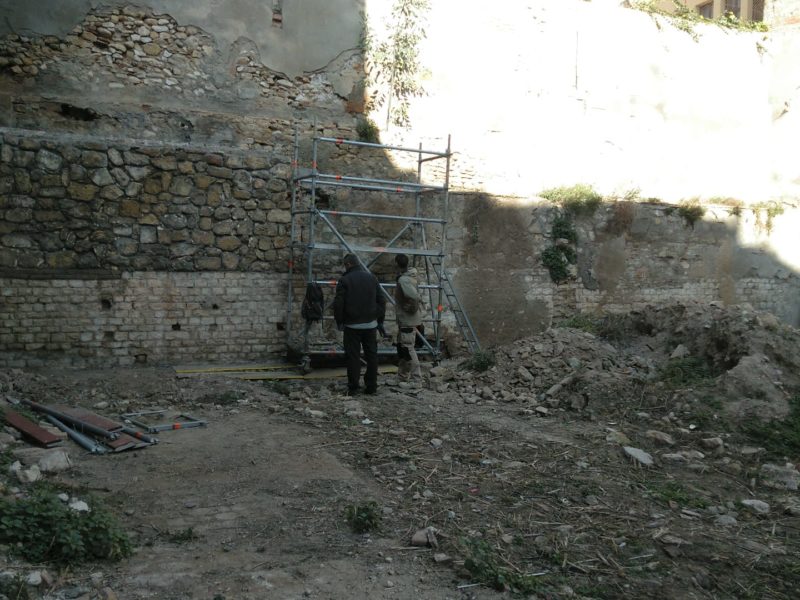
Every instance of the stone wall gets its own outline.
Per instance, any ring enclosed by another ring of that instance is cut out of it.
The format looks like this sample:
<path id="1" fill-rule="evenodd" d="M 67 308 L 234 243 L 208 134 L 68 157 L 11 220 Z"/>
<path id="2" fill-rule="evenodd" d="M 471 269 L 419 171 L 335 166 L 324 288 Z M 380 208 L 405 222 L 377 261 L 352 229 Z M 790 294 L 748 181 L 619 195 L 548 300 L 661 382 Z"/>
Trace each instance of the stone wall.
<path id="1" fill-rule="evenodd" d="M 133 145 L 76 137 L 56 141 L 39 136 L 0 131 L 0 266 L 11 268 L 77 268 L 137 270 L 211 270 L 280 271 L 286 269 L 290 202 L 288 180 L 292 171 L 286 157 L 259 153 L 238 154 L 215 152 L 200 148 Z"/>
<path id="2" fill-rule="evenodd" d="M 425 95 L 412 101 L 413 130 L 382 132 L 384 142 L 444 151 L 452 131 L 454 155 L 448 172 L 439 161 L 424 164 L 426 182 L 449 180 L 452 193 L 446 260 L 465 305 L 485 345 L 508 342 L 581 312 L 615 312 L 681 299 L 751 304 L 798 325 L 798 180 L 797 43 L 787 29 L 767 36 L 703 28 L 695 38 L 643 13 L 604 3 L 566 0 L 511 4 L 489 14 L 478 0 L 434 4 L 421 59 L 428 70 Z M 208 3 L 160 0 L 147 9 L 110 2 L 80 13 L 59 36 L 13 32 L 0 42 L 0 366 L 57 363 L 69 365 L 159 364 L 258 360 L 283 353 L 300 311 L 287 315 L 290 178 L 297 132 L 299 168 L 338 174 L 407 181 L 416 177 L 416 156 L 327 145 L 313 158 L 310 140 L 315 134 L 353 139 L 363 98 L 357 36 L 330 45 L 327 66 L 297 74 L 281 73 L 256 39 L 215 35 L 192 16 L 214 17 Z M 577 260 L 570 281 L 555 286 L 541 260 L 557 210 L 537 195 L 546 187 L 590 182 L 608 196 L 638 189 L 649 199 L 633 206 L 626 228 L 614 225 L 619 202 L 577 221 Z M 333 188 L 317 190 L 320 204 L 333 210 L 410 214 L 414 198 Z M 383 246 L 397 231 L 397 222 L 369 223 L 338 215 L 340 230 L 352 241 Z M 690 228 L 671 204 L 689 196 L 715 198 L 705 218 Z M 313 276 L 324 279 L 337 276 L 340 252 L 316 253 Z M 301 4 L 287 2 L 285 31 L 303 48 L 301 32 L 290 27 Z M 768 232 L 764 230 L 764 201 L 784 209 Z M 382 277 L 391 282 L 391 256 L 376 262 Z M 299 215 L 297 238 L 308 241 L 309 222 Z M 737 210 L 714 203 L 723 197 L 745 200 Z M 423 200 L 424 216 L 440 216 L 440 205 Z M 334 243 L 336 237 L 322 228 L 317 239 Z M 356 10 L 340 17 L 350 24 L 361 19 Z M 301 296 L 304 279 L 298 274 L 291 284 Z M 354 7 L 352 0 L 340 0 L 327 7 Z M 296 254 L 296 272 L 306 272 Z"/>
<path id="3" fill-rule="evenodd" d="M 542 262 L 543 250 L 560 242 L 552 237 L 553 220 L 564 212 L 535 198 L 525 200 L 482 196 L 455 196 L 451 204 L 455 221 L 461 225 L 451 231 L 449 266 L 481 340 L 487 344 L 504 343 L 582 313 L 600 315 L 677 302 L 720 302 L 726 304 L 748 304 L 759 310 L 768 311 L 794 326 L 800 325 L 800 279 L 796 263 L 800 258 L 800 247 L 790 251 L 791 263 L 770 248 L 771 241 L 793 235 L 800 222 L 800 209 L 787 210 L 769 222 L 764 208 L 755 209 L 709 206 L 703 218 L 692 224 L 673 206 L 652 202 L 628 203 L 623 201 L 603 203 L 595 213 L 574 220 L 577 237 L 575 262 L 568 280 L 556 286 Z"/>

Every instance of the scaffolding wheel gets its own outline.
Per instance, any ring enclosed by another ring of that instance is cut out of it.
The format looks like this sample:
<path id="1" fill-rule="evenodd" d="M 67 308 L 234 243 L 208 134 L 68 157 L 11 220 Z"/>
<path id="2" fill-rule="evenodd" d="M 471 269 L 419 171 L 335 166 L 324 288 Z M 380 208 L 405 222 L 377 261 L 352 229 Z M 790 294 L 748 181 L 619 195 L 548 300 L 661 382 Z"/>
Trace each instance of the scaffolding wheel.
<path id="1" fill-rule="evenodd" d="M 308 374 L 312 371 L 311 364 L 311 356 L 303 356 L 300 366 L 301 371 L 304 375 Z"/>

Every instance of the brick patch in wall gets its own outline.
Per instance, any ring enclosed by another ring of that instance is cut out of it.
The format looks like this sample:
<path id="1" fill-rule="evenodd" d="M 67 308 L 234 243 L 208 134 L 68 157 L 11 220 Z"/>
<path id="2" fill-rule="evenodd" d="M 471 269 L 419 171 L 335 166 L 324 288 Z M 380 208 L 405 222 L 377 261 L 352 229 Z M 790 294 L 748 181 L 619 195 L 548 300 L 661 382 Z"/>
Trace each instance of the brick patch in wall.
<path id="1" fill-rule="evenodd" d="M 135 272 L 123 274 L 120 279 L 0 279 L 0 368 L 53 365 L 95 367 L 142 365 L 165 365 L 196 362 L 256 361 L 285 354 L 286 277 L 275 273 L 172 273 Z"/>

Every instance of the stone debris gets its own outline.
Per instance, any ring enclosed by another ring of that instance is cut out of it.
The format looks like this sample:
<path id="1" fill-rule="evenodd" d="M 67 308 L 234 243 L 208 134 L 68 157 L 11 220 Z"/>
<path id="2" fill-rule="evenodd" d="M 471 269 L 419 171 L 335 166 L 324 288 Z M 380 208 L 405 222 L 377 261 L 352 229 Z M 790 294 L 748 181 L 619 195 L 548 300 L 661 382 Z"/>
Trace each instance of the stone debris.
<path id="1" fill-rule="evenodd" d="M 434 548 L 438 548 L 438 541 L 436 535 L 438 533 L 436 528 L 432 527 L 427 527 L 427 528 L 418 530 L 411 536 L 411 546 L 428 546 Z"/>
<path id="2" fill-rule="evenodd" d="M 754 512 L 758 514 L 768 514 L 770 511 L 770 505 L 763 501 L 755 499 L 741 499 L 741 505 L 746 507 Z"/>
<path id="3" fill-rule="evenodd" d="M 37 463 L 39 468 L 42 473 L 58 473 L 68 470 L 72 467 L 72 463 L 70 459 L 69 454 L 65 449 L 54 449 L 47 452 Z"/>
<path id="4" fill-rule="evenodd" d="M 800 474 L 794 464 L 790 463 L 786 463 L 783 467 L 767 463 L 762 465 L 760 471 L 760 475 L 765 486 L 777 489 L 783 489 L 791 491 L 797 491 L 800 480 Z"/>
<path id="5" fill-rule="evenodd" d="M 646 437 L 660 444 L 665 445 L 671 446 L 675 445 L 675 440 L 669 434 L 659 431 L 654 430 L 650 430 L 644 433 Z"/>
<path id="6" fill-rule="evenodd" d="M 624 453 L 636 463 L 642 466 L 652 466 L 654 463 L 652 456 L 643 450 L 634 447 L 624 446 L 623 449 Z"/>

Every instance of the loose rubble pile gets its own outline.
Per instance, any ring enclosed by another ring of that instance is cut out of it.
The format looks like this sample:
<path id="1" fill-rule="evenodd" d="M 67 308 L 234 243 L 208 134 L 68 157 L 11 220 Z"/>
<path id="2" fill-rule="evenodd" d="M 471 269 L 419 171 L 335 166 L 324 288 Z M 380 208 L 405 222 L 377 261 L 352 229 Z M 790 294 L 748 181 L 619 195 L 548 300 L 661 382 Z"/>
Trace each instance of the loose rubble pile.
<path id="1" fill-rule="evenodd" d="M 316 381 L 260 383 L 219 378 L 166 381 L 162 389 L 137 387 L 118 374 L 117 380 L 66 385 L 47 376 L 18 372 L 8 376 L 0 392 L 62 397 L 115 411 L 143 410 L 167 398 L 187 412 L 214 413 L 214 426 L 225 437 L 225 421 L 238 415 L 306 427 L 317 439 L 312 448 L 325 450 L 372 483 L 366 486 L 327 489 L 325 507 L 297 497 L 300 534 L 274 534 L 282 552 L 309 551 L 306 540 L 325 533 L 325 547 L 314 551 L 321 561 L 362 560 L 371 566 L 366 584 L 392 588 L 397 597 L 432 597 L 399 587 L 398 576 L 408 571 L 436 577 L 444 597 L 455 589 L 468 590 L 513 590 L 535 598 L 791 598 L 800 584 L 794 559 L 800 550 L 800 450 L 796 445 L 766 446 L 746 428 L 754 422 L 778 425 L 792 422 L 798 395 L 798 332 L 750 309 L 718 306 L 681 305 L 651 308 L 583 325 L 586 330 L 560 326 L 494 350 L 496 365 L 482 372 L 468 371 L 452 360 L 431 368 L 422 386 L 383 378 L 377 397 L 343 398 L 343 382 Z M 358 535 L 347 527 L 345 507 L 362 507 L 369 517 Z M 128 591 L 123 567 L 115 580 L 106 579 L 81 598 L 97 598 L 100 585 Z M 195 553 L 216 541 L 206 536 L 175 553 Z M 146 470 L 132 471 L 153 478 L 159 453 L 149 452 Z M 32 468 L 22 456 L 18 471 Z M 166 495 L 174 479 L 159 487 Z M 9 442 L 16 458 L 19 442 Z M 310 583 L 306 596 L 318 597 Z"/>

